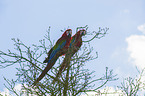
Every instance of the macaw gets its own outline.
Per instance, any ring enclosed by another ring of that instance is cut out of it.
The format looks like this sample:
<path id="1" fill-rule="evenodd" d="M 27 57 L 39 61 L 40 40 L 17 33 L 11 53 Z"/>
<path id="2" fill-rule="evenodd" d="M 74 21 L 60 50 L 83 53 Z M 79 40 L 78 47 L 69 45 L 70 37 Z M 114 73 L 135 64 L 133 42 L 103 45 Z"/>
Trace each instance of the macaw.
<path id="1" fill-rule="evenodd" d="M 70 42 L 70 46 L 67 53 L 66 52 L 65 57 L 62 63 L 58 72 L 56 76 L 57 79 L 61 73 L 65 70 L 67 66 L 70 62 L 71 58 L 80 48 L 82 44 L 82 35 L 83 37 L 86 33 L 86 30 L 82 29 L 83 30 L 79 30 L 72 38 Z"/>
<path id="2" fill-rule="evenodd" d="M 48 53 L 48 57 L 44 59 L 46 60 L 43 61 L 43 63 L 47 63 L 47 65 L 40 75 L 34 83 L 35 84 L 39 82 L 45 75 L 52 67 L 60 56 L 64 54 L 66 54 L 67 50 L 68 50 L 71 38 L 72 30 L 71 29 L 67 29 L 63 34 L 60 39 L 57 40 L 56 44 L 52 47 Z"/>

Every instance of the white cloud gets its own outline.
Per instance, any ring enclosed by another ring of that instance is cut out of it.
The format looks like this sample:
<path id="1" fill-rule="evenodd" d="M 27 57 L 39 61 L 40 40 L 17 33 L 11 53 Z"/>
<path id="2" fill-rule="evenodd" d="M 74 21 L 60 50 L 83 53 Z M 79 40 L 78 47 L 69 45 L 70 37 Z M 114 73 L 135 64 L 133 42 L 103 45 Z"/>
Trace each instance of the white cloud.
<path id="1" fill-rule="evenodd" d="M 5 88 L 4 87 L 4 91 L 2 92 L 0 92 L 1 95 L 6 96 L 16 96 L 13 94 L 11 94 L 9 90 Z M 21 87 L 22 89 L 21 84 L 17 84 L 14 88 L 14 89 L 17 93 L 21 93 L 19 92 L 23 90 L 21 90 Z"/>
<path id="2" fill-rule="evenodd" d="M 0 95 L 5 96 L 11 96 L 9 90 L 5 88 L 4 87 L 4 91 L 2 92 L 0 92 Z"/>
<path id="3" fill-rule="evenodd" d="M 27 92 L 26 91 L 28 90 L 24 90 L 22 87 L 22 84 L 18 84 L 14 87 L 13 91 L 14 89 L 15 91 L 18 95 L 23 94 L 20 96 L 27 96 Z M 1 92 L 0 90 L 0 96 L 2 95 L 3 96 L 17 96 L 15 94 L 10 92 L 8 89 L 4 88 L 4 91 Z M 34 94 L 33 94 L 29 94 L 29 96 L 39 96 Z M 29 87 L 25 84 L 23 85 L 27 88 L 31 88 Z M 48 96 L 51 96 L 47 94 L 45 94 Z M 36 88 L 35 91 L 37 90 Z M 32 90 L 33 92 L 33 89 Z M 39 91 L 38 90 L 38 92 L 39 92 Z M 41 94 L 40 93 L 40 95 L 41 95 Z"/>
<path id="4" fill-rule="evenodd" d="M 145 36 L 143 35 L 131 35 L 131 36 L 126 39 L 126 40 L 128 44 L 127 50 L 130 54 L 130 61 L 132 61 L 132 63 L 136 65 L 139 69 L 141 69 L 145 68 Z"/>
<path id="5" fill-rule="evenodd" d="M 98 92 L 86 92 L 86 94 L 82 95 L 82 94 L 79 96 L 89 96 L 87 95 L 92 96 L 98 96 L 97 93 Z"/>
<path id="6" fill-rule="evenodd" d="M 21 84 L 17 84 L 14 88 L 14 89 L 17 94 L 21 94 L 23 92 L 21 91 L 26 92 L 23 90 L 22 89 L 22 85 Z M 6 96 L 15 96 L 15 94 L 10 92 L 8 89 L 4 88 L 4 91 L 2 92 L 0 92 L 1 95 Z M 26 96 L 26 94 L 25 93 L 21 96 Z M 33 96 L 35 96 L 34 94 Z M 31 95 L 30 94 L 30 96 L 31 96 Z"/>
<path id="7" fill-rule="evenodd" d="M 82 96 L 86 96 L 90 95 L 88 96 L 107 96 L 105 95 L 110 96 L 125 96 L 122 92 L 122 91 L 118 89 L 116 90 L 112 87 L 106 87 L 102 89 L 101 89 L 96 92 L 86 92 L 88 95 L 83 94 L 85 95 L 80 95 Z M 8 89 L 5 88 L 3 92 L 0 92 L 1 95 L 6 96 L 15 96 L 15 94 L 11 94 Z M 17 84 L 14 88 L 18 94 L 22 91 L 22 85 L 21 84 Z M 30 94 L 29 96 L 37 96 L 33 94 L 34 95 Z M 21 95 L 24 96 L 28 96 L 25 94 Z M 49 96 L 48 94 L 47 96 Z"/>
<path id="8" fill-rule="evenodd" d="M 145 24 L 141 24 L 143 25 L 139 25 L 137 28 L 138 30 L 145 34 Z"/>
<path id="9" fill-rule="evenodd" d="M 118 89 L 114 89 L 113 87 L 106 87 L 102 89 L 101 89 L 96 92 L 85 92 L 88 94 L 84 95 L 80 95 L 83 96 L 126 96 L 122 91 L 117 88 Z"/>

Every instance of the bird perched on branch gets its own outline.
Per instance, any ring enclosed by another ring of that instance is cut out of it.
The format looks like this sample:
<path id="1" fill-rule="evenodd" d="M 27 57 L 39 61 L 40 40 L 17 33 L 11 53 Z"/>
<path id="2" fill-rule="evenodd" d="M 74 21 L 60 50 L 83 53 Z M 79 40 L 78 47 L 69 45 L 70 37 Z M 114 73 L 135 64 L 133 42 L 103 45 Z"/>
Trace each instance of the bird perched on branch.
<path id="1" fill-rule="evenodd" d="M 68 50 L 70 43 L 72 31 L 71 29 L 67 29 L 63 34 L 60 39 L 57 40 L 56 44 L 52 47 L 48 53 L 48 57 L 43 61 L 43 63 L 47 63 L 47 65 L 40 75 L 34 83 L 35 84 L 39 82 L 45 75 L 52 67 L 60 56 L 64 54 L 66 54 L 66 53 Z"/>
<path id="2" fill-rule="evenodd" d="M 68 51 L 65 55 L 65 57 L 62 63 L 56 76 L 57 79 L 60 75 L 66 68 L 70 62 L 71 58 L 80 48 L 82 44 L 82 35 L 83 37 L 86 33 L 86 30 L 84 29 L 80 30 L 79 30 L 72 38 L 70 42 L 70 48 L 69 46 Z M 54 81 L 53 82 L 54 84 Z"/>

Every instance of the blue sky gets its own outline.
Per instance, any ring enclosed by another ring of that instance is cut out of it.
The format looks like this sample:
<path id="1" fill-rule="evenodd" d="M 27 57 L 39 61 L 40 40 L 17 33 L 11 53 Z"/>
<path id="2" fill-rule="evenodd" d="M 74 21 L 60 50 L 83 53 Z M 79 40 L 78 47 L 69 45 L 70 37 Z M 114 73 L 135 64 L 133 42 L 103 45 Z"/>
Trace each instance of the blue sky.
<path id="1" fill-rule="evenodd" d="M 120 77 L 119 81 L 116 81 L 116 83 L 110 82 L 107 86 L 113 86 L 122 80 L 122 77 L 129 76 L 134 76 L 137 72 L 135 66 L 140 67 L 138 63 L 142 63 L 141 66 L 144 67 L 145 63 L 143 59 L 140 60 L 138 57 L 141 57 L 144 50 L 141 52 L 136 52 L 145 41 L 144 39 L 145 19 L 145 0 L 40 0 L 0 0 L 0 33 L 1 31 L 0 40 L 1 45 L 0 50 L 5 51 L 8 49 L 13 49 L 13 43 L 10 38 L 20 38 L 25 44 L 29 45 L 38 43 L 38 40 L 42 39 L 47 30 L 51 25 L 51 39 L 56 41 L 62 34 L 60 30 L 68 27 L 72 29 L 74 35 L 76 27 L 88 25 L 90 31 L 98 30 L 98 27 L 109 27 L 108 34 L 103 38 L 99 40 L 96 40 L 91 43 L 94 48 L 94 50 L 98 52 L 99 56 L 97 60 L 90 62 L 86 63 L 86 68 L 96 71 L 96 76 L 102 76 L 106 66 L 114 70 L 114 73 L 118 74 L 118 77 Z M 4 76 L 10 79 L 14 77 L 16 71 L 15 70 L 16 64 L 15 66 L 9 67 L 5 69 L 0 69 L 0 85 L 0 90 L 4 89 L 3 83 L 5 83 L 2 77 Z M 137 45 L 142 41 L 141 45 Z M 140 40 L 141 36 L 143 38 Z M 133 42 L 136 41 L 136 43 Z"/>

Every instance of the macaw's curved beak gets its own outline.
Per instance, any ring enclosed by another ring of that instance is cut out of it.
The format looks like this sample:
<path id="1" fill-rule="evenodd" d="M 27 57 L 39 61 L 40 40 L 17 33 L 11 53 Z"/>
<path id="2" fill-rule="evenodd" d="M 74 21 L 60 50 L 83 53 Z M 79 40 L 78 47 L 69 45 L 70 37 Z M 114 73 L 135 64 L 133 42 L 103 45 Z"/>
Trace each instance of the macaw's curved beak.
<path id="1" fill-rule="evenodd" d="M 86 30 L 81 30 L 83 31 L 81 35 L 82 36 L 86 35 Z"/>

